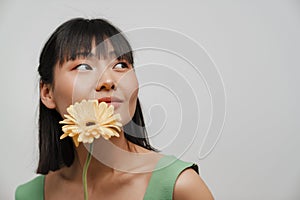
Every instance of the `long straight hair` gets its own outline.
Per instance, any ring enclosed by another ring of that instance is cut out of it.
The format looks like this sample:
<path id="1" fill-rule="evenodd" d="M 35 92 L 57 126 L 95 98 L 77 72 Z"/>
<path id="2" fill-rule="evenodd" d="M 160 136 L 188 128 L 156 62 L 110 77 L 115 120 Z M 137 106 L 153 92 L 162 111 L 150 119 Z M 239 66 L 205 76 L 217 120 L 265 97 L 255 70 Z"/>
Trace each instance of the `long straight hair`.
<path id="1" fill-rule="evenodd" d="M 47 84 L 54 84 L 54 67 L 57 63 L 61 64 L 69 60 L 75 60 L 79 52 L 91 52 L 94 43 L 99 44 L 107 38 L 114 36 L 114 38 L 111 42 L 115 52 L 122 59 L 127 60 L 130 64 L 134 64 L 132 49 L 129 43 L 120 30 L 107 21 L 102 19 L 91 19 L 75 18 L 64 23 L 55 30 L 46 43 L 42 50 L 40 57 L 38 70 L 40 77 L 40 82 Z M 71 166 L 74 160 L 75 154 L 75 148 L 72 139 L 68 137 L 62 140 L 59 139 L 62 132 L 62 127 L 59 123 L 62 119 L 61 115 L 54 109 L 47 108 L 40 99 L 39 106 L 39 160 L 37 173 L 46 174 L 50 171 L 54 171 L 66 166 Z M 150 144 L 148 138 L 141 107 L 139 99 L 137 99 L 136 109 L 132 121 L 124 126 L 124 132 L 126 139 L 140 146 L 150 150 L 156 151 Z M 107 53 L 105 51 L 96 50 L 98 55 Z"/>

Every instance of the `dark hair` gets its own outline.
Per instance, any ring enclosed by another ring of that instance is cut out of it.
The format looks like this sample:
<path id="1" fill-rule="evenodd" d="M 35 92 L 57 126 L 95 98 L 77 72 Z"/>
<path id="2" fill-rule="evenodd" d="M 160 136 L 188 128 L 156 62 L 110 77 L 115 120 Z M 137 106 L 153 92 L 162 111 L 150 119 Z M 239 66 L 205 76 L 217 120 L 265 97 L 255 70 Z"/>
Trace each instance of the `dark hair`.
<path id="1" fill-rule="evenodd" d="M 110 40 L 115 52 L 119 58 L 126 59 L 130 64 L 134 63 L 133 58 L 132 49 L 122 32 L 107 21 L 102 19 L 91 19 L 75 18 L 64 23 L 55 30 L 46 43 L 41 53 L 39 63 L 38 71 L 40 75 L 40 82 L 47 84 L 53 84 L 54 74 L 54 67 L 59 61 L 60 65 L 66 61 L 76 59 L 79 53 L 90 53 L 94 42 L 98 44 L 113 36 L 113 40 Z M 73 163 L 75 155 L 75 149 L 72 139 L 68 137 L 62 140 L 59 139 L 62 132 L 62 127 L 59 123 L 62 119 L 61 115 L 54 109 L 47 108 L 40 99 L 39 112 L 39 160 L 37 173 L 46 174 L 50 171 L 54 171 L 59 169 L 64 166 L 69 166 Z M 124 126 L 124 131 L 126 139 L 140 146 L 150 150 L 155 150 L 150 144 L 148 139 L 139 99 L 137 99 L 136 109 L 131 122 Z M 96 49 L 98 55 L 105 54 L 106 51 L 100 51 L 100 49 Z"/>

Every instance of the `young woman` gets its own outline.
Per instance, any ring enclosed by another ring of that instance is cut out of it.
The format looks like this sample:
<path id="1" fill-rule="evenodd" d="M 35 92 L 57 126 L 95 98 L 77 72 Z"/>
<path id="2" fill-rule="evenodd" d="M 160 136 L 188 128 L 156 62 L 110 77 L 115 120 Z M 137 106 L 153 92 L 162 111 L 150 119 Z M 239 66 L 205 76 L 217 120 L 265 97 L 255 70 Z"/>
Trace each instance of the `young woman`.
<path id="1" fill-rule="evenodd" d="M 40 154 L 37 172 L 40 176 L 18 187 L 15 194 L 17 200 L 58 199 L 68 200 L 83 199 L 82 172 L 88 151 L 82 143 L 77 148 L 70 137 L 60 140 L 62 133 L 62 127 L 58 122 L 62 120 L 68 106 L 84 99 L 94 99 L 107 102 L 114 105 L 115 113 L 119 113 L 124 125 L 119 137 L 112 137 L 109 142 L 99 139 L 95 152 L 105 152 L 106 157 L 101 157 L 98 153 L 94 153 L 87 174 L 89 199 L 128 199 L 132 200 L 153 199 L 198 200 L 202 199 L 209 200 L 213 198 L 209 190 L 198 174 L 198 167 L 194 164 L 181 161 L 172 156 L 162 155 L 152 148 L 148 140 L 142 113 L 138 97 L 138 83 L 134 69 L 134 61 L 131 47 L 123 34 L 115 27 L 105 20 L 101 19 L 87 19 L 78 18 L 67 21 L 57 28 L 45 45 L 41 53 L 39 62 L 40 88 L 39 137 L 39 146 Z"/>

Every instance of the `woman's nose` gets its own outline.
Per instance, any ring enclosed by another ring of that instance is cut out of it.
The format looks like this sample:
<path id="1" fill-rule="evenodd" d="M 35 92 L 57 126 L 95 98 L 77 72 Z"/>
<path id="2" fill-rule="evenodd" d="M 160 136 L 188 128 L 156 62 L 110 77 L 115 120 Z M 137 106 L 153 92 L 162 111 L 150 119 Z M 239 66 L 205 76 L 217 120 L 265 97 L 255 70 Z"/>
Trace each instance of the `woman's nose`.
<path id="1" fill-rule="evenodd" d="M 113 79 L 110 76 L 109 77 L 107 72 L 104 72 L 102 75 L 102 76 L 97 84 L 96 89 L 96 91 L 114 90 L 116 87 L 116 85 Z"/>

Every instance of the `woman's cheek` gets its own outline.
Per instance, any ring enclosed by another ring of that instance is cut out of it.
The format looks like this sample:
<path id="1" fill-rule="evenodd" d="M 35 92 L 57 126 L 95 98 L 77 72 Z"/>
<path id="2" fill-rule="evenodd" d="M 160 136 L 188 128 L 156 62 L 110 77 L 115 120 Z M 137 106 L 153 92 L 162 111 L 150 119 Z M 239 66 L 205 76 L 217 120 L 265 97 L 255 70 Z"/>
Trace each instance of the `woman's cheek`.
<path id="1" fill-rule="evenodd" d="M 79 73 L 78 75 L 73 82 L 72 91 L 72 104 L 76 103 L 74 102 L 79 102 L 84 99 L 88 100 L 89 99 L 94 99 L 98 97 L 95 94 L 95 90 L 97 82 L 97 78 L 94 74 L 90 73 Z"/>
<path id="2" fill-rule="evenodd" d="M 56 105 L 56 109 L 60 114 L 63 118 L 63 115 L 67 113 L 67 111 L 66 110 L 69 105 L 72 104 L 72 89 L 71 89 L 65 85 L 64 87 L 56 87 L 54 93 L 54 97 Z"/>
<path id="3" fill-rule="evenodd" d="M 138 83 L 135 73 L 132 71 L 131 71 L 126 74 L 122 80 L 121 85 L 125 92 L 124 93 L 125 96 L 128 101 L 128 108 L 127 112 L 129 113 L 130 117 L 131 118 L 132 118 L 135 112 L 137 99 L 139 90 Z"/>
<path id="4" fill-rule="evenodd" d="M 67 113 L 66 109 L 72 104 L 83 99 L 88 97 L 87 92 L 88 91 L 87 84 L 83 84 L 86 79 L 87 78 L 82 78 L 82 77 L 75 74 L 69 73 L 65 73 L 62 71 L 61 73 L 57 73 L 57 75 L 55 78 L 54 93 L 54 97 L 56 105 L 56 109 L 60 114 L 63 118 L 63 115 Z"/>

